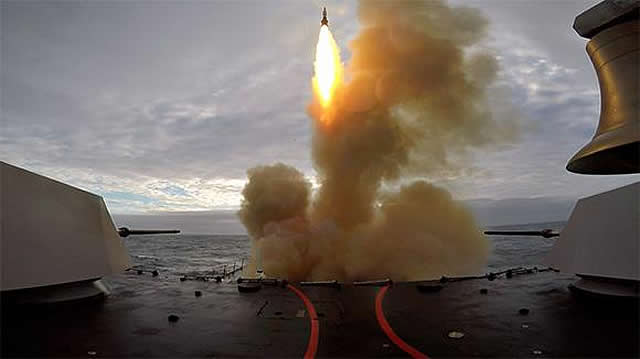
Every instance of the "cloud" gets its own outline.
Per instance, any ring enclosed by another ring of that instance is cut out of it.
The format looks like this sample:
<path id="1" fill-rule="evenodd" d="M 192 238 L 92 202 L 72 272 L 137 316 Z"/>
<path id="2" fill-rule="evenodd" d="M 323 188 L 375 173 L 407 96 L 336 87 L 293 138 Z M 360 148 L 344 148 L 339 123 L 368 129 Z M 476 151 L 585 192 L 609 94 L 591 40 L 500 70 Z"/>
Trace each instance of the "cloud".
<path id="1" fill-rule="evenodd" d="M 311 2 L 287 2 L 285 6 L 257 6 L 252 3 L 175 2 L 160 5 L 153 2 L 32 2 L 2 1 L 1 5 L 0 118 L 0 151 L 3 160 L 104 195 L 112 212 L 131 213 L 229 208 L 239 206 L 241 189 L 246 180 L 245 169 L 260 164 L 281 161 L 300 169 L 309 177 L 314 175 L 309 154 L 311 123 L 304 111 L 310 97 L 313 52 L 317 36 L 320 9 Z M 574 16 L 597 1 L 568 1 L 539 3 L 472 2 L 491 18 L 491 46 L 502 64 L 501 85 L 508 87 L 512 97 L 504 99 L 497 88 L 494 98 L 514 103 L 529 129 L 520 143 L 473 159 L 475 169 L 440 181 L 460 198 L 526 198 L 534 196 L 582 196 L 631 182 L 632 176 L 597 177 L 570 175 L 564 169 L 567 159 L 592 137 L 597 121 L 599 103 L 596 78 L 584 51 L 584 42 L 570 28 Z M 354 3 L 346 2 L 328 15 L 346 62 L 350 56 L 347 45 L 358 29 Z"/>
<path id="2" fill-rule="evenodd" d="M 579 67 L 570 67 L 572 62 L 562 62 L 564 56 L 551 55 L 530 38 L 540 35 L 535 33 L 521 34 L 514 31 L 503 36 L 493 34 L 498 39 L 488 44 L 498 53 L 502 71 L 499 76 L 500 85 L 509 88 L 513 104 L 525 118 L 524 125 L 526 131 L 517 145 L 506 147 L 501 151 L 483 154 L 474 158 L 475 171 L 452 179 L 444 185 L 453 189 L 459 198 L 469 199 L 483 197 L 496 199 L 549 197 L 576 198 L 589 195 L 634 182 L 634 176 L 589 176 L 572 174 L 565 170 L 566 163 L 572 155 L 592 138 L 599 118 L 599 94 L 594 71 L 586 58 Z M 575 50 L 584 53 L 582 40 L 576 39 L 580 46 Z M 578 47 L 569 41 L 567 48 Z"/>

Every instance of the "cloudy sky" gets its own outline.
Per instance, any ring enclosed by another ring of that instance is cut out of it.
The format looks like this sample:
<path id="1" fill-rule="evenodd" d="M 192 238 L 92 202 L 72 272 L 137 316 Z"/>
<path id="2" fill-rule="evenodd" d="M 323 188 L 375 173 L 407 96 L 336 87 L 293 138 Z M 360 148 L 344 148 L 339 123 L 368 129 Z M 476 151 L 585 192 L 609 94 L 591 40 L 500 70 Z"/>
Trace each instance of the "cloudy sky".
<path id="1" fill-rule="evenodd" d="M 2 160 L 102 195 L 113 214 L 185 213 L 194 211 L 223 212 L 222 221 L 235 221 L 229 213 L 239 205 L 247 167 L 279 161 L 298 167 L 312 180 L 314 175 L 310 157 L 310 121 L 304 110 L 311 96 L 312 65 L 322 5 L 328 6 L 331 26 L 346 61 L 349 57 L 348 44 L 359 29 L 355 1 L 151 1 L 1 1 L 0 122 L 0 156 Z M 593 136 L 599 112 L 599 94 L 596 77 L 584 49 L 586 42 L 570 28 L 575 16 L 599 1 L 555 0 L 471 0 L 463 3 L 485 13 L 491 19 L 491 34 L 483 46 L 493 50 L 501 65 L 499 85 L 509 91 L 495 92 L 495 100 L 510 102 L 522 114 L 524 130 L 516 144 L 474 155 L 474 172 L 436 181 L 477 208 L 517 208 L 520 217 L 508 220 L 545 220 L 565 214 L 577 198 L 636 181 L 634 176 L 589 176 L 570 174 L 565 169 L 567 159 Z M 221 231 L 241 231 L 238 226 Z M 487 222 L 505 223 L 496 218 Z"/>

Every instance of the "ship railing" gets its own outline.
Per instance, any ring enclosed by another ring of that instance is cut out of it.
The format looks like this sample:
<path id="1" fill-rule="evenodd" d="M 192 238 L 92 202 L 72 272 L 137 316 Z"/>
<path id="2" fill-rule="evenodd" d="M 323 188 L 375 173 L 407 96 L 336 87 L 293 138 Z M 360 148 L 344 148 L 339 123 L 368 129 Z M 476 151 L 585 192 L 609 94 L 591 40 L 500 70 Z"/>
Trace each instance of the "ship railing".
<path id="1" fill-rule="evenodd" d="M 244 256 L 236 259 L 231 262 L 218 264 L 217 266 L 213 267 L 211 271 L 207 274 L 203 275 L 185 275 L 180 277 L 180 281 L 192 280 L 207 281 L 211 281 L 222 282 L 222 281 L 232 277 L 243 270 L 246 266 L 247 260 Z"/>
<path id="2" fill-rule="evenodd" d="M 496 272 L 491 272 L 481 275 L 458 276 L 452 277 L 443 276 L 438 279 L 433 279 L 410 281 L 401 281 L 400 284 L 406 284 L 415 285 L 418 290 L 423 293 L 428 293 L 437 292 L 444 288 L 447 283 L 470 280 L 481 280 L 483 279 L 491 281 L 501 278 L 511 278 L 518 275 L 532 274 L 550 271 L 558 272 L 558 270 L 550 267 L 544 268 L 519 266 Z M 285 279 L 259 277 L 254 278 L 237 278 L 238 291 L 243 292 L 258 292 L 263 285 L 287 287 L 289 282 Z M 384 279 L 360 281 L 354 281 L 350 283 L 356 287 L 389 287 L 395 284 L 389 277 Z M 344 284 L 336 280 L 326 280 L 322 281 L 304 281 L 296 283 L 303 287 L 325 287 L 334 288 L 340 290 Z M 482 295 L 487 293 L 487 289 L 485 288 L 480 291 Z"/>

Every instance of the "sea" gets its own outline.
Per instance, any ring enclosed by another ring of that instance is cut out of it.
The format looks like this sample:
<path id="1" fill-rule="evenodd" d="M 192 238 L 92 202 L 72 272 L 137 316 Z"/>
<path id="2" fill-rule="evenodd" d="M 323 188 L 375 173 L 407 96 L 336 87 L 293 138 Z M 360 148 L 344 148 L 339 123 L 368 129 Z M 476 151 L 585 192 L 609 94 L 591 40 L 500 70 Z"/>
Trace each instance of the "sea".
<path id="1" fill-rule="evenodd" d="M 250 238 L 246 235 L 146 235 L 126 237 L 124 241 L 131 257 L 134 270 L 152 271 L 156 270 L 166 276 L 204 276 L 209 275 L 213 272 L 219 273 L 224 270 L 229 271 L 242 265 L 247 262 L 250 251 Z M 536 266 L 540 268 L 544 267 L 544 259 L 551 249 L 556 239 L 550 238 L 519 236 L 487 236 L 492 248 L 487 267 L 487 272 L 497 271 L 520 266 L 532 267 Z M 559 232 L 567 222 L 552 222 L 486 227 L 481 230 L 503 230 L 524 231 L 550 229 Z"/>

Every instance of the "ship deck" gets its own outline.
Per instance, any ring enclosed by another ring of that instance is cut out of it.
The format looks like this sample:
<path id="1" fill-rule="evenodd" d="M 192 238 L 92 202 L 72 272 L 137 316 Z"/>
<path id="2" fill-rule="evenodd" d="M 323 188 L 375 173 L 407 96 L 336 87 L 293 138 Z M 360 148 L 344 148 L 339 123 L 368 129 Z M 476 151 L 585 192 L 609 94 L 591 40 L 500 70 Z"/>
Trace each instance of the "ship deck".
<path id="1" fill-rule="evenodd" d="M 449 282 L 419 291 L 416 283 L 394 283 L 389 287 L 342 285 L 338 287 L 266 286 L 254 293 L 240 293 L 235 282 L 180 281 L 176 278 L 129 273 L 109 279 L 113 293 L 103 300 L 52 305 L 2 305 L 2 357 L 303 357 L 305 353 L 323 357 L 404 357 L 408 356 L 459 357 L 491 356 L 508 357 L 639 357 L 639 312 L 637 303 L 609 303 L 577 298 L 567 287 L 577 278 L 553 272 L 536 273 L 492 280 L 483 279 Z M 168 320 L 170 314 L 180 318 L 174 322 Z M 308 298 L 313 309 L 306 305 L 303 298 Z M 376 300 L 380 306 L 376 316 Z"/>

